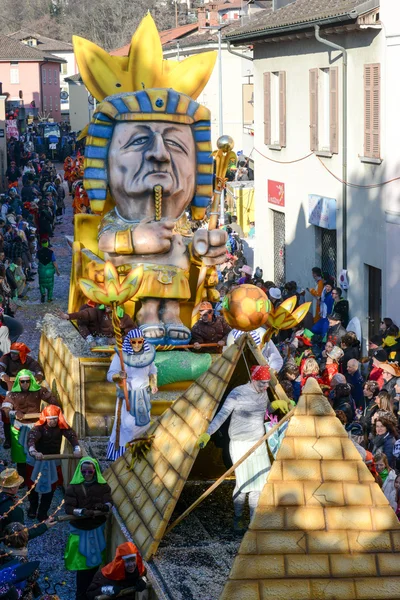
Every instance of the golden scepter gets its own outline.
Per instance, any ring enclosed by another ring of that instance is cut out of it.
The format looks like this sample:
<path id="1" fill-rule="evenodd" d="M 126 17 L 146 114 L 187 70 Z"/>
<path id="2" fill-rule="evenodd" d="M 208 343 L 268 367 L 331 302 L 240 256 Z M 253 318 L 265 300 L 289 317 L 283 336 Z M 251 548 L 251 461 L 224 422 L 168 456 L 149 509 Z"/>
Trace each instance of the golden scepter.
<path id="1" fill-rule="evenodd" d="M 110 261 L 106 261 L 104 268 L 104 283 L 100 284 L 90 279 L 81 278 L 78 283 L 84 295 L 97 304 L 103 304 L 112 307 L 112 323 L 118 352 L 120 361 L 121 371 L 125 374 L 125 367 L 123 359 L 122 347 L 123 343 L 123 335 L 120 324 L 120 318 L 118 314 L 118 308 L 133 297 L 137 292 L 142 281 L 143 275 L 143 266 L 139 266 L 133 269 L 120 281 L 120 277 L 116 268 Z M 121 417 L 122 404 L 121 400 L 118 404 L 116 431 L 116 446 L 119 446 L 119 437 Z M 127 381 L 123 377 L 122 384 L 127 411 L 130 409 Z"/>
<path id="2" fill-rule="evenodd" d="M 226 183 L 226 172 L 229 164 L 230 154 L 234 146 L 234 142 L 232 138 L 226 134 L 217 139 L 217 146 L 218 150 L 214 153 L 214 159 L 216 164 L 215 185 L 213 192 L 213 196 L 208 227 L 209 231 L 216 229 L 218 222 L 218 217 L 220 213 L 219 209 L 221 200 L 221 195 Z M 202 263 L 199 273 L 196 292 L 195 305 L 192 312 L 192 327 L 198 319 L 199 306 L 202 300 L 203 289 L 208 267 Z"/>

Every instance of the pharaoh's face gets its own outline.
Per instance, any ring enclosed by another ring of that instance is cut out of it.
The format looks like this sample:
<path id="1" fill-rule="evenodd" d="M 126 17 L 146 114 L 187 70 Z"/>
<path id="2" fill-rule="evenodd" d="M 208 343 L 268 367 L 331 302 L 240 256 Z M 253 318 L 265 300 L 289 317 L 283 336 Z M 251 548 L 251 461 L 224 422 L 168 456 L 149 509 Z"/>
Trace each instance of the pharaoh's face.
<path id="1" fill-rule="evenodd" d="M 190 125 L 146 121 L 118 123 L 115 127 L 109 151 L 109 184 L 119 212 L 127 220 L 141 220 L 146 217 L 155 217 L 153 193 L 155 185 L 161 185 L 163 190 L 162 217 L 175 219 L 180 216 L 193 198 L 195 187 L 196 155 L 194 140 Z"/>

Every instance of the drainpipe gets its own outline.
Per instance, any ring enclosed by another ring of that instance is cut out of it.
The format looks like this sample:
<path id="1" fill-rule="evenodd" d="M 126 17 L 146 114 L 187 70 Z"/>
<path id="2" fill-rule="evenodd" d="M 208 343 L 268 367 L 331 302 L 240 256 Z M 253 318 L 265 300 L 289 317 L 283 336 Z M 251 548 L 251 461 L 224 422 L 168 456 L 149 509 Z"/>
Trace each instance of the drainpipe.
<path id="1" fill-rule="evenodd" d="M 343 61 L 342 80 L 342 103 L 343 107 L 342 128 L 342 179 L 345 183 L 347 180 L 347 122 L 348 118 L 347 103 L 347 52 L 345 48 L 325 39 L 320 37 L 320 26 L 315 24 L 315 36 L 316 40 L 325 45 L 334 49 L 342 52 Z M 347 269 L 347 186 L 343 182 L 342 186 L 342 265 L 343 269 Z"/>
<path id="2" fill-rule="evenodd" d="M 238 52 L 232 50 L 231 48 L 231 44 L 229 40 L 225 40 L 227 44 L 227 48 L 229 53 L 231 53 L 231 54 L 247 60 L 253 61 L 253 57 L 247 56 Z"/>

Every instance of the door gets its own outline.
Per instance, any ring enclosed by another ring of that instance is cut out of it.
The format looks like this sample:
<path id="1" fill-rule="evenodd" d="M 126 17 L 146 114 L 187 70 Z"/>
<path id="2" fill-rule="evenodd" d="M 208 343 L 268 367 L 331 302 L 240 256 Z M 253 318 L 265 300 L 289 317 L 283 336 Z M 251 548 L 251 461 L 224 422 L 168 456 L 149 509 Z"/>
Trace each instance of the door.
<path id="1" fill-rule="evenodd" d="M 382 298 L 382 274 L 381 270 L 368 265 L 368 302 L 369 340 L 374 335 L 379 334 L 379 328 L 382 316 L 381 312 Z"/>
<path id="2" fill-rule="evenodd" d="M 274 282 L 276 286 L 283 286 L 285 282 L 285 214 L 282 212 L 273 210 L 273 225 L 274 247 Z"/>

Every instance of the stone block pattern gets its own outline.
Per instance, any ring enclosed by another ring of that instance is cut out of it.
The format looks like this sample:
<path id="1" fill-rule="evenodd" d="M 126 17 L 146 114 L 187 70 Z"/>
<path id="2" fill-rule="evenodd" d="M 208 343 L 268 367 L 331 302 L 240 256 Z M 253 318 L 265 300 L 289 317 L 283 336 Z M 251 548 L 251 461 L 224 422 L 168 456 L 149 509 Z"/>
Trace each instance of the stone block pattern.
<path id="1" fill-rule="evenodd" d="M 258 506 L 242 542 L 220 600 L 359 600 L 400 599 L 400 527 L 397 517 L 340 423 L 315 380 L 309 378 L 287 429 L 286 434 L 260 498 Z"/>

